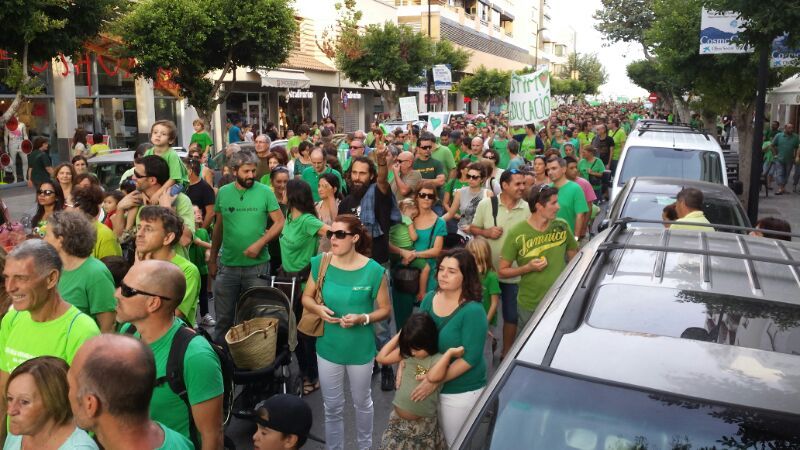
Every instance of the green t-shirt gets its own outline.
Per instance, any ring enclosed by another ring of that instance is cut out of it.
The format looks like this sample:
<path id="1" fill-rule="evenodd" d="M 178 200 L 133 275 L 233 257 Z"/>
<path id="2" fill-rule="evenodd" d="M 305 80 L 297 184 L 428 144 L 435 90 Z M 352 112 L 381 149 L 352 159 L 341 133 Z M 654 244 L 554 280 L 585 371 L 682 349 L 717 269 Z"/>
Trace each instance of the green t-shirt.
<path id="1" fill-rule="evenodd" d="M 770 142 L 765 142 L 762 147 L 763 157 L 763 161 L 765 164 L 769 164 L 773 163 L 775 156 L 772 150 Z"/>
<path id="2" fill-rule="evenodd" d="M 213 141 L 209 134 L 204 131 L 203 132 L 195 133 L 191 136 L 190 145 L 195 143 L 199 144 L 201 152 L 205 152 L 209 147 L 213 145 Z"/>
<path id="3" fill-rule="evenodd" d="M 577 167 L 581 177 L 587 180 L 596 182 L 592 184 L 593 189 L 598 190 L 601 186 L 601 178 L 594 179 L 590 178 L 589 170 L 601 173 L 605 171 L 605 167 L 601 159 L 596 157 L 590 164 L 588 160 L 581 158 L 578 163 Z"/>
<path id="4" fill-rule="evenodd" d="M 424 160 L 416 158 L 413 163 L 413 169 L 419 171 L 422 179 L 432 180 L 437 178 L 437 176 L 442 175 L 446 176 L 444 168 L 441 162 L 433 158 L 429 158 L 428 160 Z"/>
<path id="5" fill-rule="evenodd" d="M 544 256 L 548 263 L 544 270 L 540 272 L 530 272 L 522 275 L 519 284 L 519 292 L 517 300 L 519 307 L 529 311 L 535 310 L 538 304 L 562 271 L 566 265 L 565 257 L 567 249 L 577 249 L 577 243 L 571 230 L 566 222 L 561 219 L 554 219 L 543 233 L 532 227 L 527 220 L 517 224 L 510 229 L 502 250 L 501 257 L 504 261 L 516 262 L 519 267 L 529 263 L 532 259 Z"/>
<path id="6" fill-rule="evenodd" d="M 97 234 L 97 238 L 92 255 L 99 260 L 107 256 L 122 256 L 122 252 L 121 247 L 114 232 L 107 226 L 95 220 L 95 225 Z"/>
<path id="7" fill-rule="evenodd" d="M 242 267 L 260 265 L 270 260 L 266 244 L 256 258 L 249 258 L 243 252 L 257 240 L 261 238 L 267 228 L 267 219 L 270 213 L 279 209 L 279 204 L 273 192 L 266 186 L 257 182 L 250 188 L 245 190 L 238 190 L 235 183 L 230 183 L 220 188 L 215 201 L 215 212 L 221 213 L 223 221 L 223 235 L 222 250 L 220 261 L 222 265 Z"/>
<path id="8" fill-rule="evenodd" d="M 508 139 L 492 139 L 492 148 L 497 152 L 499 156 L 498 167 L 504 170 L 508 168 L 508 165 L 510 161 L 510 155 L 508 151 Z"/>
<path id="9" fill-rule="evenodd" d="M 521 143 L 520 148 L 520 154 L 524 156 L 525 158 L 529 160 L 533 159 L 531 155 L 534 155 L 536 151 L 536 146 L 537 140 L 536 136 L 527 136 L 527 134 Z"/>
<path id="10" fill-rule="evenodd" d="M 451 143 L 447 146 L 453 156 L 454 160 L 460 160 L 461 158 L 460 150 L 460 146 L 457 145 L 453 143 Z"/>
<path id="11" fill-rule="evenodd" d="M 197 268 L 200 275 L 208 275 L 208 268 L 205 256 L 206 249 L 194 243 L 189 248 L 189 259 Z M 210 243 L 211 242 L 208 231 L 203 228 L 198 228 L 195 232 L 194 237 L 204 242 Z"/>
<path id="12" fill-rule="evenodd" d="M 559 210 L 556 216 L 566 221 L 570 227 L 570 231 L 574 233 L 577 214 L 588 212 L 588 207 L 585 196 L 581 187 L 576 183 L 572 181 L 567 181 L 562 187 L 558 188 L 558 198 Z M 551 182 L 549 186 L 554 186 Z"/>
<path id="13" fill-rule="evenodd" d="M 302 180 L 307 182 L 311 188 L 311 190 L 314 202 L 318 202 L 320 200 L 318 190 L 318 185 L 321 174 L 317 173 L 313 167 L 308 167 L 303 170 L 301 177 Z M 328 173 L 333 173 L 337 178 L 339 180 L 340 186 L 345 186 L 341 174 L 337 170 L 327 167 L 323 170 L 323 174 Z"/>
<path id="14" fill-rule="evenodd" d="M 94 257 L 90 256 L 77 268 L 73 270 L 63 270 L 58 284 L 58 291 L 62 298 L 79 309 L 83 313 L 93 317 L 100 313 L 116 311 L 116 300 L 114 296 L 115 288 L 114 281 L 111 273 L 104 263 Z"/>
<path id="15" fill-rule="evenodd" d="M 489 270 L 487 273 L 481 276 L 481 283 L 483 287 L 483 297 L 482 301 L 485 312 L 488 314 L 491 304 L 491 295 L 500 295 L 501 291 L 500 290 L 498 276 L 494 270 Z M 499 301 L 498 306 L 492 319 L 491 324 L 492 326 L 496 325 L 499 309 Z"/>
<path id="16" fill-rule="evenodd" d="M 595 132 L 579 132 L 576 137 L 579 142 L 579 146 L 576 150 L 576 152 L 585 146 L 589 145 L 590 146 L 595 136 Z"/>
<path id="17" fill-rule="evenodd" d="M 190 405 L 196 405 L 217 397 L 223 394 L 224 388 L 221 366 L 218 357 L 205 338 L 197 337 L 191 340 L 187 348 L 184 358 L 184 380 Z M 151 400 L 150 407 L 151 419 L 160 423 L 190 440 L 190 412 L 183 400 L 171 390 L 167 382 L 155 387 Z M 156 371 L 156 379 L 166 376 L 168 358 L 173 339 L 179 328 L 184 326 L 180 320 L 175 318 L 172 325 L 164 335 L 149 345 L 154 355 Z M 130 325 L 126 324 L 120 328 L 120 333 L 124 333 Z M 137 332 L 132 335 L 139 340 L 141 334 Z"/>
<path id="18" fill-rule="evenodd" d="M 328 266 L 323 285 L 322 296 L 327 307 L 334 312 L 333 317 L 340 318 L 348 314 L 368 314 L 374 310 L 374 305 L 381 283 L 384 278 L 384 267 L 371 258 L 364 267 L 356 270 L 342 270 L 332 265 Z M 317 354 L 326 360 L 339 365 L 363 365 L 371 362 L 376 354 L 373 326 L 357 326 L 350 328 L 343 328 L 339 325 L 325 322 L 323 335 L 317 338 Z M 317 281 L 322 254 L 311 258 L 311 276 Z"/>
<path id="19" fill-rule="evenodd" d="M 186 437 L 160 423 L 156 422 L 162 429 L 165 435 L 163 444 L 155 450 L 195 450 L 191 441 Z"/>
<path id="20" fill-rule="evenodd" d="M 98 450 L 99 447 L 88 433 L 80 428 L 76 427 L 75 428 L 71 435 L 58 448 L 58 450 Z M 9 433 L 1 450 L 21 450 L 23 436 Z"/>
<path id="21" fill-rule="evenodd" d="M 439 332 L 438 341 L 438 349 L 441 354 L 451 348 L 463 346 L 465 351 L 462 358 L 470 365 L 470 369 L 458 377 L 444 384 L 441 393 L 446 394 L 455 394 L 473 391 L 485 387 L 487 379 L 487 366 L 483 353 L 484 345 L 488 331 L 488 325 L 485 312 L 480 301 L 466 301 L 448 317 L 440 317 L 434 313 L 432 304 L 435 291 L 430 291 L 421 303 L 420 311 L 428 313 L 435 323 Z"/>
<path id="22" fill-rule="evenodd" d="M 783 132 L 779 132 L 773 139 L 773 145 L 775 145 L 777 152 L 776 159 L 780 161 L 784 164 L 790 164 L 794 161 L 795 152 L 800 144 L 800 140 L 797 133 L 792 133 L 792 135 L 788 135 Z"/>
<path id="23" fill-rule="evenodd" d="M 432 151 L 431 158 L 436 160 L 440 162 L 444 169 L 445 177 L 456 167 L 456 164 L 454 158 L 448 147 L 442 145 L 438 145 L 436 149 Z"/>
<path id="24" fill-rule="evenodd" d="M 417 402 L 411 401 L 411 395 L 414 390 L 421 382 L 416 379 L 416 375 L 425 374 L 442 358 L 442 353 L 437 353 L 420 359 L 412 356 L 405 358 L 401 375 L 401 384 L 394 396 L 393 405 L 398 408 L 420 417 L 435 417 L 437 413 L 437 409 L 439 397 L 439 389 L 437 389 L 424 399 Z"/>
<path id="25" fill-rule="evenodd" d="M 401 223 L 395 224 L 390 227 L 389 234 L 389 242 L 396 247 L 406 249 L 412 249 L 414 241 L 411 238 L 409 232 L 409 227 L 413 222 L 410 217 L 403 215 L 401 217 Z"/>
<path id="26" fill-rule="evenodd" d="M 430 249 L 433 245 L 436 238 L 440 236 L 445 238 L 447 235 L 447 227 L 445 222 L 442 218 L 437 218 L 432 227 L 421 229 L 417 229 L 418 239 L 414 243 L 414 249 L 418 252 L 424 251 Z M 431 276 L 429 276 L 427 290 L 431 290 L 435 288 L 437 283 L 435 273 L 436 275 L 436 258 L 427 258 L 426 260 L 431 269 Z"/>
<path id="27" fill-rule="evenodd" d="M 4 316 L 0 325 L 0 370 L 10 374 L 17 366 L 30 359 L 41 356 L 52 356 L 60 358 L 71 364 L 75 354 L 84 342 L 91 338 L 100 334 L 99 328 L 93 319 L 89 316 L 80 312 L 76 307 L 71 306 L 61 317 L 45 322 L 35 322 L 28 311 L 17 311 L 12 308 Z"/>
<path id="28" fill-rule="evenodd" d="M 199 300 L 200 278 L 200 274 L 198 268 L 188 260 L 177 254 L 172 258 L 171 262 L 179 267 L 185 276 L 186 288 L 184 296 L 177 309 L 184 315 L 187 323 L 194 328 L 196 321 L 196 312 Z"/>
<path id="29" fill-rule="evenodd" d="M 301 137 L 297 135 L 293 136 L 287 140 L 286 147 L 287 153 L 291 154 L 292 150 L 299 147 L 299 145 L 302 141 Z"/>
<path id="30" fill-rule="evenodd" d="M 619 160 L 620 157 L 627 138 L 627 134 L 624 130 L 620 128 L 615 131 L 609 131 L 608 136 L 614 140 L 614 148 L 612 152 L 612 160 Z"/>
<path id="31" fill-rule="evenodd" d="M 317 253 L 319 243 L 319 239 L 317 234 L 324 224 L 320 219 L 308 213 L 304 213 L 294 219 L 290 212 L 287 217 L 279 239 L 282 264 L 284 271 L 289 272 L 298 272 L 305 268 L 309 264 L 311 257 Z"/>
<path id="32" fill-rule="evenodd" d="M 445 183 L 444 187 L 444 191 L 451 195 L 451 201 L 453 195 L 455 191 L 461 188 L 461 187 L 468 186 L 468 182 L 461 181 L 459 178 L 451 178 Z"/>
<path id="33" fill-rule="evenodd" d="M 189 184 L 188 177 L 188 172 L 185 166 L 177 154 L 174 149 L 170 148 L 163 154 L 159 156 L 166 161 L 169 168 L 169 178 L 175 181 L 175 184 L 181 185 L 185 188 Z M 156 154 L 155 152 L 155 148 L 151 148 L 145 152 L 145 156 Z"/>

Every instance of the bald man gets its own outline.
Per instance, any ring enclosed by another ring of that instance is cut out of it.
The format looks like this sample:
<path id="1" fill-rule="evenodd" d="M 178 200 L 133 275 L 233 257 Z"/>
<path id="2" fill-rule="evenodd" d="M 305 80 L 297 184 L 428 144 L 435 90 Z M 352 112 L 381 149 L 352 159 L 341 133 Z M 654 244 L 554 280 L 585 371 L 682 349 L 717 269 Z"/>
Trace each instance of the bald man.
<path id="1" fill-rule="evenodd" d="M 311 166 L 304 169 L 301 175 L 301 179 L 305 181 L 310 185 L 314 202 L 318 202 L 320 200 L 318 190 L 319 178 L 326 173 L 333 173 L 338 179 L 341 187 L 345 185 L 341 175 L 338 171 L 328 166 L 325 162 L 325 156 L 322 150 L 316 147 L 310 154 Z"/>
<path id="2" fill-rule="evenodd" d="M 155 356 L 156 378 L 166 377 L 168 356 L 178 333 L 195 333 L 191 329 L 184 327 L 174 312 L 184 295 L 186 284 L 184 275 L 180 268 L 168 261 L 147 260 L 136 263 L 129 271 L 116 291 L 117 305 L 117 319 L 123 326 L 120 332 L 130 334 L 149 346 Z M 207 341 L 195 334 L 191 339 L 184 355 L 184 379 L 189 405 L 164 382 L 154 388 L 150 409 L 152 418 L 173 429 L 193 441 L 197 449 L 207 450 L 223 448 L 222 412 L 224 387 L 220 362 L 216 354 Z"/>
<path id="3" fill-rule="evenodd" d="M 104 334 L 87 341 L 77 352 L 67 375 L 69 386 L 69 400 L 76 424 L 80 428 L 94 432 L 99 443 L 107 450 L 162 449 L 189 450 L 193 448 L 191 442 L 180 434 L 149 418 L 150 401 L 156 380 L 154 355 L 147 346 L 129 337 L 110 334 Z"/>
<path id="4" fill-rule="evenodd" d="M 408 151 L 402 151 L 396 158 L 394 163 L 391 169 L 394 175 L 389 183 L 398 203 L 405 198 L 413 198 L 416 187 L 422 180 L 421 173 L 417 170 L 413 169 L 414 156 L 412 152 Z"/>

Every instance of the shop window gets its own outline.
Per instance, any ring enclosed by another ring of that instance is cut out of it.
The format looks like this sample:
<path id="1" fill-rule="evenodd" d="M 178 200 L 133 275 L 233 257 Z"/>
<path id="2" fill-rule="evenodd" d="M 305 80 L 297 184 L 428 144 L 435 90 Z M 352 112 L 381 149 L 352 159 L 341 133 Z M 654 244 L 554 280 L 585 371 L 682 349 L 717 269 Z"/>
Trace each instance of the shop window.
<path id="1" fill-rule="evenodd" d="M 136 102 L 134 98 L 100 98 L 100 119 L 102 132 L 110 137 L 110 146 L 113 148 L 135 148 L 138 144 L 138 127 L 136 111 Z"/>
<path id="2" fill-rule="evenodd" d="M 155 97 L 154 101 L 155 111 L 155 120 L 169 120 L 177 124 L 176 103 L 176 99 L 172 97 Z"/>

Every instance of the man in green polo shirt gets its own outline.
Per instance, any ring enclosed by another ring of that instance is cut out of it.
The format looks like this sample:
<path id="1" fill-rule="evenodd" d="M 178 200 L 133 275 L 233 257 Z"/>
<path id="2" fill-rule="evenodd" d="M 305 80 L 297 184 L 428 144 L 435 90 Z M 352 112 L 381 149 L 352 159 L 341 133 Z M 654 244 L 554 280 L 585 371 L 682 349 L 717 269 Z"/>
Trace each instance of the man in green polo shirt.
<path id="1" fill-rule="evenodd" d="M 140 210 L 140 225 L 136 237 L 136 248 L 140 260 L 151 259 L 171 262 L 180 268 L 184 274 L 186 286 L 185 295 L 174 313 L 194 328 L 196 322 L 196 313 L 199 300 L 200 284 L 200 276 L 199 269 L 187 259 L 177 254 L 174 250 L 180 240 L 184 230 L 181 219 L 170 209 L 160 206 L 146 206 Z"/>
<path id="2" fill-rule="evenodd" d="M 279 236 L 284 224 L 285 219 L 274 193 L 269 187 L 255 181 L 257 158 L 249 152 L 237 152 L 229 159 L 229 169 L 237 180 L 220 188 L 215 203 L 216 218 L 208 267 L 210 277 L 215 278 L 214 293 L 217 322 L 215 330 L 215 341 L 224 343 L 224 337 L 232 323 L 236 304 L 242 293 L 253 286 L 266 286 L 268 282 L 261 278 L 270 274 L 268 243 Z M 267 229 L 268 217 L 273 225 Z"/>
<path id="3" fill-rule="evenodd" d="M 785 188 L 795 160 L 800 156 L 798 149 L 800 145 L 800 140 L 797 133 L 795 133 L 793 124 L 787 123 L 784 128 L 784 131 L 779 133 L 773 138 L 772 143 L 776 150 L 777 154 L 774 161 L 776 165 L 776 177 L 779 190 L 775 192 L 775 195 L 781 195 L 785 192 Z M 794 186 L 796 192 L 798 176 L 796 171 Z"/>
<path id="4" fill-rule="evenodd" d="M 508 150 L 508 146 L 509 138 L 508 140 L 507 129 L 503 126 L 499 126 L 495 134 L 490 136 L 488 144 L 490 148 L 492 148 L 498 153 L 499 159 L 497 166 L 503 170 L 507 169 L 510 161 L 510 156 Z"/>
<path id="5" fill-rule="evenodd" d="M 177 266 L 167 261 L 145 260 L 137 263 L 129 270 L 116 293 L 117 303 L 117 318 L 122 324 L 121 333 L 130 334 L 149 346 L 155 358 L 156 379 L 167 376 L 167 367 L 172 345 L 177 333 L 186 327 L 175 316 L 175 311 L 185 294 L 185 276 Z M 190 340 L 183 357 L 184 382 L 189 405 L 165 382 L 156 386 L 151 397 L 150 408 L 151 418 L 192 440 L 192 429 L 196 430 L 195 448 L 206 450 L 223 448 L 223 419 L 222 415 L 224 386 L 221 365 L 216 353 L 206 339 L 198 337 Z M 130 325 L 135 326 L 135 332 L 131 333 Z"/>
<path id="6" fill-rule="evenodd" d="M 495 268 L 499 267 L 501 253 L 510 229 L 520 222 L 524 222 L 530 215 L 528 203 L 522 199 L 525 191 L 525 176 L 520 172 L 512 170 L 502 172 L 499 181 L 502 190 L 498 197 L 496 210 L 492 198 L 487 197 L 480 201 L 469 230 L 472 235 L 487 238 L 492 254 L 493 264 Z M 517 302 L 519 277 L 500 278 L 499 282 L 501 293 L 501 308 L 503 320 L 503 346 L 501 357 L 506 355 L 516 337 L 518 317 Z"/>
<path id="7" fill-rule="evenodd" d="M 340 173 L 336 170 L 331 168 L 325 164 L 325 158 L 321 149 L 317 148 L 310 153 L 311 167 L 307 167 L 301 174 L 301 179 L 310 185 L 314 202 L 318 202 L 320 200 L 318 191 L 319 179 L 324 173 L 332 173 L 338 178 L 341 187 L 345 185 Z M 357 143 L 360 145 L 364 144 L 360 141 L 354 140 L 353 143 Z"/>
<path id="8" fill-rule="evenodd" d="M 453 155 L 448 146 L 450 132 L 446 130 L 441 133 L 440 138 L 441 142 L 433 145 L 434 148 L 431 154 L 431 158 L 435 159 L 441 163 L 445 171 L 445 176 L 449 177 L 453 170 L 455 169 L 456 165 Z"/>

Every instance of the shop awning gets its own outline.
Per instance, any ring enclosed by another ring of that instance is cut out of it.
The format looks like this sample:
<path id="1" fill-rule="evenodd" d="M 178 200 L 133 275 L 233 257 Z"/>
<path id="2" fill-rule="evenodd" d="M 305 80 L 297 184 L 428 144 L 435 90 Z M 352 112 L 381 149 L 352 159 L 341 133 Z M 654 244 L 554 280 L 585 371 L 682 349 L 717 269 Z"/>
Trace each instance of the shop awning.
<path id="1" fill-rule="evenodd" d="M 304 89 L 310 87 L 310 79 L 305 75 L 304 71 L 300 70 L 279 69 L 266 71 L 261 70 L 257 71 L 261 77 L 262 85 L 266 87 L 285 88 Z"/>
<path id="2" fill-rule="evenodd" d="M 796 75 L 795 76 L 786 80 L 778 87 L 768 92 L 767 95 L 766 102 L 772 104 L 787 104 L 791 105 L 796 104 L 800 104 L 800 76 Z"/>

